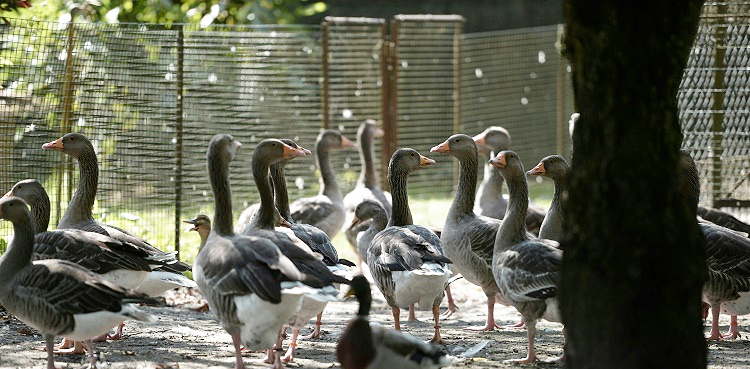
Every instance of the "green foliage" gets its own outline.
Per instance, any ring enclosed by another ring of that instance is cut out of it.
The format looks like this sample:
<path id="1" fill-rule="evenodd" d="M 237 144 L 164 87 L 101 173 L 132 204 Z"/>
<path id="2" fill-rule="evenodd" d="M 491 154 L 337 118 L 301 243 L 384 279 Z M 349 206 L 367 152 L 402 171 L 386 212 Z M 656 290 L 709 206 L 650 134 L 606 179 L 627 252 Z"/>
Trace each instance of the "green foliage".
<path id="1" fill-rule="evenodd" d="M 151 23 L 170 24 L 177 23 L 200 24 L 204 27 L 215 24 L 294 24 L 301 18 L 311 16 L 327 11 L 326 2 L 311 0 L 260 0 L 250 1 L 214 0 L 210 1 L 204 0 L 100 0 L 47 0 L 33 3 L 34 8 L 21 10 L 22 17 L 40 20 L 61 21 L 80 21 L 118 23 Z"/>

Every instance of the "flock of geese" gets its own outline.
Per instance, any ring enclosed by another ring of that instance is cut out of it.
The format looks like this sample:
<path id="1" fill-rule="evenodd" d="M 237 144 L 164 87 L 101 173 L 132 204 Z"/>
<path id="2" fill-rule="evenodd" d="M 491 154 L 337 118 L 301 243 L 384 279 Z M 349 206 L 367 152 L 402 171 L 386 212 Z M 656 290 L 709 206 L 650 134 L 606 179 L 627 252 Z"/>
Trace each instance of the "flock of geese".
<path id="1" fill-rule="evenodd" d="M 460 170 L 455 195 L 442 230 L 414 224 L 408 203 L 407 180 L 411 173 L 436 163 L 410 147 L 395 150 L 388 165 L 389 194 L 378 186 L 372 142 L 383 133 L 371 119 L 360 124 L 356 145 L 334 129 L 321 132 L 315 143 L 315 157 L 321 174 L 319 195 L 289 202 L 284 167 L 291 160 L 313 154 L 290 139 L 265 139 L 254 147 L 251 169 L 261 202 L 245 209 L 235 224 L 229 177 L 229 164 L 242 144 L 228 134 L 216 134 L 207 145 L 207 169 L 214 200 L 213 220 L 202 214 L 188 221 L 201 237 L 200 249 L 192 267 L 125 230 L 95 221 L 92 212 L 98 184 L 98 163 L 92 143 L 82 134 L 72 132 L 42 147 L 72 156 L 78 161 L 80 177 L 76 191 L 56 229 L 48 231 L 51 202 L 37 179 L 19 181 L 0 201 L 0 218 L 13 222 L 15 236 L 0 260 L 0 303 L 8 311 L 43 334 L 46 344 L 48 369 L 54 368 L 54 353 L 88 353 L 90 367 L 97 365 L 92 341 L 120 338 L 124 320 L 154 321 L 155 317 L 139 308 L 137 304 L 152 304 L 161 293 L 179 286 L 198 288 L 222 327 L 230 334 L 235 350 L 236 369 L 245 367 L 240 350 L 267 350 L 267 362 L 277 369 L 293 359 L 299 331 L 315 317 L 314 337 L 319 336 L 326 303 L 340 300 L 340 284 L 346 284 L 360 304 L 356 315 L 342 332 L 335 351 L 342 368 L 437 368 L 454 362 L 441 346 L 440 321 L 457 311 L 448 284 L 459 275 L 481 288 L 487 298 L 487 324 L 470 330 L 495 330 L 494 307 L 496 302 L 517 308 L 528 334 L 527 356 L 510 362 L 538 362 L 534 346 L 537 320 L 561 321 L 556 297 L 563 251 L 558 243 L 563 232 L 568 165 L 563 157 L 551 154 L 526 173 L 518 155 L 510 149 L 510 134 L 503 127 L 491 127 L 473 137 L 457 133 L 429 150 L 437 155 L 446 154 L 457 158 Z M 750 313 L 750 227 L 727 214 L 698 206 L 700 180 L 693 159 L 685 152 L 682 157 L 688 200 L 702 216 L 698 223 L 704 235 L 709 276 L 703 288 L 704 313 L 712 312 L 710 339 L 739 336 L 736 316 Z M 343 196 L 328 158 L 334 150 L 358 146 L 363 168 L 355 189 Z M 415 308 L 433 311 L 434 332 L 428 343 L 400 331 L 400 308 L 408 308 L 412 320 Z M 554 192 L 548 212 L 529 202 L 526 175 L 546 176 L 554 180 Z M 372 284 L 381 291 L 393 313 L 395 330 L 369 323 Z M 358 253 L 359 264 L 339 258 L 331 239 L 341 230 Z M 717 320 L 721 312 L 731 315 L 730 333 L 720 334 Z M 287 327 L 293 331 L 290 345 L 282 357 L 282 343 Z M 483 180 L 477 189 L 479 162 L 486 162 Z M 447 295 L 449 308 L 441 315 L 439 305 Z M 182 275 L 191 269 L 194 281 Z M 59 345 L 54 342 L 59 335 L 65 338 Z M 507 198 L 501 191 L 507 185 Z"/>

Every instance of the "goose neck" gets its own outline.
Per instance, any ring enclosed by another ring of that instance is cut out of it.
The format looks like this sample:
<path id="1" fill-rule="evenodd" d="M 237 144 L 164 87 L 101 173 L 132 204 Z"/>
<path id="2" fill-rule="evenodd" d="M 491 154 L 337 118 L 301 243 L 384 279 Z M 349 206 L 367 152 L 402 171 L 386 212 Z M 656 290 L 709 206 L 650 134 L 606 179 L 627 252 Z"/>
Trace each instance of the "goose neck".
<path id="1" fill-rule="evenodd" d="M 274 199 L 273 191 L 270 180 L 269 171 L 270 164 L 254 158 L 253 160 L 252 167 L 254 180 L 260 196 L 260 205 L 256 215 L 252 223 L 254 228 L 267 229 L 273 229 L 275 224 Z"/>
<path id="2" fill-rule="evenodd" d="M 528 198 L 528 186 L 524 176 L 518 176 L 513 178 L 507 178 L 509 193 L 509 200 L 506 214 L 498 232 L 497 240 L 494 248 L 504 250 L 528 238 L 525 223 L 525 219 L 527 214 L 529 201 Z"/>
<path id="3" fill-rule="evenodd" d="M 86 153 L 77 158 L 79 170 L 79 180 L 77 188 L 63 216 L 58 225 L 59 228 L 65 228 L 81 222 L 93 220 L 92 212 L 98 187 L 98 176 L 99 172 L 97 159 L 95 153 Z"/>
<path id="4" fill-rule="evenodd" d="M 10 282 L 20 270 L 29 265 L 32 257 L 34 240 L 34 230 L 30 218 L 28 218 L 24 221 L 14 222 L 14 236 L 12 241 L 5 252 L 0 259 L 0 290 L 11 284 Z"/>
<path id="5" fill-rule="evenodd" d="M 362 169 L 357 184 L 358 187 L 363 187 L 371 189 L 378 187 L 376 171 L 375 170 L 375 166 L 373 162 L 374 152 L 372 145 L 372 138 L 367 129 L 359 138 L 360 145 L 359 146 L 359 152 L 360 162 L 362 165 Z"/>
<path id="6" fill-rule="evenodd" d="M 324 195 L 336 201 L 343 201 L 342 195 L 337 183 L 335 174 L 334 173 L 330 161 L 330 152 L 329 148 L 319 144 L 316 148 L 316 155 L 317 163 L 321 173 L 319 194 Z"/>
<path id="7" fill-rule="evenodd" d="M 47 230 L 49 226 L 50 216 L 50 202 L 48 196 L 47 198 L 36 201 L 31 205 L 31 216 L 34 226 L 34 232 L 39 233 L 43 232 Z"/>
<path id="8" fill-rule="evenodd" d="M 286 161 L 282 161 L 275 164 L 270 167 L 271 180 L 272 180 L 274 192 L 275 205 L 282 217 L 292 223 L 288 195 L 288 191 L 285 178 L 285 169 Z"/>
<path id="9" fill-rule="evenodd" d="M 394 171 L 389 174 L 389 182 L 392 198 L 392 204 L 391 217 L 388 226 L 404 226 L 413 224 L 413 220 L 408 203 L 407 182 L 408 172 Z"/>
<path id="10" fill-rule="evenodd" d="M 473 209 L 475 200 L 475 194 L 477 179 L 477 170 L 478 160 L 476 155 L 467 155 L 459 158 L 459 170 L 458 185 L 456 191 L 456 195 L 451 206 L 450 211 L 456 214 L 468 214 L 473 213 Z"/>
<path id="11" fill-rule="evenodd" d="M 208 166 L 209 178 L 215 202 L 214 213 L 212 227 L 215 232 L 220 235 L 230 235 L 234 234 L 233 227 L 231 193 L 231 189 L 229 183 L 229 163 L 222 160 L 215 154 L 210 154 L 208 160 Z"/>

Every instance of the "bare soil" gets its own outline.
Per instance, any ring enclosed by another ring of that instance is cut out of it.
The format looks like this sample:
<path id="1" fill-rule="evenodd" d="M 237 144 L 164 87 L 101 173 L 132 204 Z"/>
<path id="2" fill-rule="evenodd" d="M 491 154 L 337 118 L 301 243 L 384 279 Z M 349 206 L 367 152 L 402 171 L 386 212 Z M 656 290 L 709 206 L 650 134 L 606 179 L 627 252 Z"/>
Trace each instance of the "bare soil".
<path id="1" fill-rule="evenodd" d="M 234 367 L 234 352 L 229 335 L 219 326 L 210 312 L 201 312 L 194 309 L 202 304 L 196 291 L 176 290 L 165 295 L 168 306 L 143 308 L 159 317 L 156 323 L 126 322 L 124 340 L 95 343 L 95 349 L 100 355 L 100 367 L 116 369 L 122 368 L 157 369 L 230 368 Z M 493 368 L 504 367 L 528 367 L 529 365 L 507 364 L 503 360 L 525 357 L 526 351 L 526 333 L 524 329 L 507 329 L 491 332 L 471 332 L 462 328 L 482 325 L 486 316 L 485 297 L 479 288 L 459 279 L 451 286 L 460 310 L 442 324 L 442 334 L 449 352 L 457 355 L 487 340 L 487 344 L 473 357 L 459 357 L 460 361 L 452 367 Z M 356 300 L 328 304 L 324 314 L 322 339 L 300 341 L 294 361 L 286 366 L 292 368 L 339 368 L 334 355 L 336 342 L 343 328 L 356 311 Z M 38 349 L 44 342 L 41 336 L 0 309 L 0 368 L 46 368 L 46 353 Z M 739 317 L 741 339 L 708 343 L 709 368 L 750 368 L 750 345 L 748 341 L 750 321 L 747 317 Z M 542 321 L 538 324 L 537 349 L 540 357 L 551 359 L 562 354 L 562 336 L 560 324 Z M 403 322 L 403 330 L 427 341 L 432 335 L 431 312 L 417 311 L 417 322 Z M 375 290 L 371 321 L 391 327 L 393 322 L 390 309 Z M 520 321 L 520 316 L 513 308 L 496 305 L 496 320 L 499 325 L 511 325 Z M 56 357 L 57 366 L 61 368 L 81 368 L 85 359 L 81 354 Z M 263 362 L 264 353 L 243 353 L 245 364 L 250 368 L 270 368 Z M 728 329 L 728 317 L 722 316 L 721 324 L 723 332 Z M 563 367 L 558 364 L 539 363 L 538 367 L 553 368 Z M 401 320 L 406 321 L 406 311 L 402 310 Z M 310 327 L 301 333 L 309 333 Z"/>

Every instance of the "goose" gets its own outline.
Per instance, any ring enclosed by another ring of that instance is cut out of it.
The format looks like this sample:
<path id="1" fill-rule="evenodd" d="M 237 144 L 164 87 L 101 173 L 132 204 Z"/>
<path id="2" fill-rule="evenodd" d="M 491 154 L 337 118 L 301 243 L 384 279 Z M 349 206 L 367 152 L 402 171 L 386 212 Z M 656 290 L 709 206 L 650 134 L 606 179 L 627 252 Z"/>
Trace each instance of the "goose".
<path id="1" fill-rule="evenodd" d="M 455 360 L 444 352 L 441 346 L 423 342 L 415 337 L 398 331 L 389 330 L 377 325 L 371 325 L 369 321 L 369 314 L 372 300 L 370 286 L 366 278 L 361 275 L 352 277 L 351 287 L 346 296 L 354 295 L 359 303 L 358 310 L 355 317 L 345 327 L 337 343 L 336 350 L 337 359 L 343 369 L 366 369 L 385 368 L 416 369 L 439 368 L 453 364 Z"/>
<path id="2" fill-rule="evenodd" d="M 543 221 L 539 231 L 539 238 L 554 240 L 560 242 L 563 230 L 563 220 L 565 217 L 565 209 L 563 205 L 563 199 L 567 194 L 567 174 L 569 167 L 567 161 L 562 157 L 558 155 L 551 155 L 544 158 L 533 168 L 526 173 L 530 175 L 546 176 L 552 179 L 554 183 L 554 190 L 553 195 L 549 209 Z"/>
<path id="3" fill-rule="evenodd" d="M 368 119 L 361 123 L 358 129 L 357 136 L 357 145 L 359 153 L 360 162 L 362 166 L 359 178 L 354 189 L 345 196 L 343 201 L 346 212 L 346 216 L 344 224 L 345 227 L 344 232 L 350 245 L 356 249 L 358 248 L 357 239 L 357 235 L 369 226 L 368 222 L 360 224 L 358 228 L 352 228 L 351 226 L 355 211 L 357 206 L 364 201 L 369 200 L 378 202 L 384 209 L 389 217 L 390 215 L 392 198 L 390 193 L 381 189 L 378 183 L 375 164 L 373 163 L 374 153 L 373 143 L 372 142 L 374 137 L 382 137 L 384 134 L 383 130 L 377 127 L 377 123 L 373 119 Z M 360 266 L 365 262 L 361 261 Z"/>
<path id="4" fill-rule="evenodd" d="M 152 255 L 159 255 L 163 252 L 141 238 L 122 229 L 95 221 L 92 214 L 92 210 L 97 192 L 99 171 L 97 157 L 92 144 L 88 138 L 82 134 L 73 132 L 65 135 L 54 141 L 46 143 L 41 147 L 45 149 L 58 151 L 71 156 L 77 160 L 79 165 L 79 179 L 78 186 L 62 218 L 56 227 L 60 229 L 72 228 L 99 233 L 130 244 L 136 245 L 144 251 Z M 181 273 L 191 270 L 189 265 L 172 258 L 169 263 L 156 269 L 147 275 L 137 290 L 152 296 L 157 296 L 170 289 L 181 286 L 186 287 L 196 287 L 196 283 Z"/>
<path id="5" fill-rule="evenodd" d="M 210 140 L 207 152 L 207 168 L 215 205 L 211 232 L 195 259 L 193 271 L 198 288 L 208 303 L 210 309 L 217 317 L 221 325 L 231 335 L 235 351 L 235 368 L 241 369 L 245 368 L 241 353 L 241 345 L 251 350 L 267 349 L 276 342 L 279 330 L 292 315 L 305 293 L 309 292 L 303 283 L 320 284 L 320 279 L 299 270 L 271 239 L 264 237 L 240 235 L 234 233 L 229 174 L 229 164 L 241 143 L 228 134 L 217 134 Z M 284 145 L 286 157 L 305 155 L 302 151 Z M 275 355 L 274 367 L 283 367 L 279 355 Z"/>
<path id="6" fill-rule="evenodd" d="M 707 339 L 714 340 L 725 338 L 735 338 L 739 336 L 737 316 L 750 314 L 750 240 L 746 236 L 735 231 L 706 221 L 700 221 L 698 225 L 705 239 L 706 264 L 708 271 L 708 276 L 702 288 L 702 301 L 710 306 L 712 317 L 711 329 Z M 700 178 L 696 165 L 689 153 L 681 150 L 680 159 L 680 165 L 685 175 L 687 200 L 690 206 L 697 209 L 700 195 Z M 719 332 L 719 319 L 720 313 L 730 314 L 730 326 L 729 331 L 725 336 Z"/>
<path id="7" fill-rule="evenodd" d="M 199 247 L 199 251 L 203 248 L 210 233 L 211 229 L 211 223 L 210 219 L 207 215 L 203 214 L 198 214 L 195 218 L 188 220 L 183 220 L 184 223 L 192 224 L 194 226 L 188 229 L 190 231 L 196 231 L 199 235 L 201 241 Z"/>
<path id="8" fill-rule="evenodd" d="M 244 232 L 245 235 L 252 235 L 269 239 L 277 245 L 283 254 L 290 258 L 298 269 L 310 276 L 314 276 L 319 282 L 316 292 L 307 295 L 303 300 L 303 304 L 307 303 L 307 306 L 296 307 L 291 319 L 293 331 L 297 332 L 309 319 L 322 311 L 327 301 L 335 301 L 339 291 L 333 286 L 333 282 L 342 283 L 349 283 L 344 277 L 334 274 L 323 261 L 324 255 L 315 252 L 294 233 L 275 229 L 275 225 L 279 221 L 275 218 L 281 214 L 273 204 L 274 199 L 269 172 L 272 165 L 286 158 L 292 158 L 286 155 L 286 151 L 293 150 L 305 154 L 304 150 L 294 148 L 277 139 L 268 139 L 259 142 L 253 154 L 252 162 L 253 176 L 260 195 L 260 206 L 255 216 Z M 290 354 L 286 361 L 293 359 L 293 345 Z M 280 350 L 281 342 L 281 334 L 276 345 Z M 282 185 L 283 178 L 278 178 L 274 181 Z M 275 168 L 283 170 L 283 166 Z M 273 360 L 281 362 L 281 358 Z M 338 258 L 334 256 L 337 263 Z M 306 315 L 312 312 L 311 316 Z"/>
<path id="9" fill-rule="evenodd" d="M 721 226 L 730 229 L 747 234 L 750 238 L 750 225 L 738 219 L 731 214 L 719 209 L 699 205 L 697 212 L 700 217 L 705 220 Z"/>
<path id="10" fill-rule="evenodd" d="M 459 179 L 455 197 L 447 215 L 441 236 L 441 241 L 445 249 L 446 256 L 453 261 L 453 270 L 460 274 L 468 281 L 481 287 L 487 298 L 487 321 L 483 327 L 470 327 L 469 330 L 493 330 L 498 327 L 494 320 L 494 307 L 499 290 L 492 273 L 492 253 L 495 237 L 502 221 L 494 218 L 475 214 L 473 210 L 475 200 L 474 196 L 477 179 L 477 149 L 474 139 L 464 134 L 455 134 L 439 145 L 432 148 L 431 152 L 444 153 L 456 157 L 459 161 Z M 450 305 L 449 311 L 444 317 L 450 314 Z"/>
<path id="11" fill-rule="evenodd" d="M 337 251 L 328 237 L 324 232 L 313 225 L 298 223 L 291 217 L 285 175 L 285 167 L 290 159 L 283 159 L 270 166 L 271 181 L 274 189 L 275 206 L 281 218 L 285 220 L 293 235 L 303 241 L 314 252 L 322 256 L 322 261 L 330 270 L 339 275 L 345 275 L 348 271 L 346 267 L 355 265 L 344 259 L 339 259 Z M 315 327 L 310 335 L 302 338 L 319 338 L 322 321 L 322 313 L 326 306 L 328 301 L 304 297 L 302 303 L 288 324 L 292 330 L 292 336 L 289 348 L 282 358 L 282 362 L 288 362 L 293 361 L 300 330 L 312 317 L 316 317 Z M 282 142 L 292 147 L 304 150 L 306 154 L 310 154 L 309 150 L 299 147 L 293 140 L 281 139 Z"/>
<path id="12" fill-rule="evenodd" d="M 393 204 L 391 216 L 386 228 L 374 236 L 368 249 L 367 264 L 375 283 L 391 307 L 396 330 L 400 330 L 400 308 L 419 302 L 419 308 L 425 310 L 431 306 L 435 324 L 435 330 L 431 342 L 441 343 L 439 316 L 439 306 L 443 298 L 446 285 L 451 273 L 447 264 L 452 262 L 445 257 L 440 240 L 435 234 L 426 228 L 418 225 L 413 225 L 411 213 L 409 209 L 406 183 L 408 175 L 415 170 L 435 163 L 435 161 L 419 154 L 416 150 L 406 148 L 395 151 L 389 163 L 388 178 L 393 197 Z"/>
<path id="13" fill-rule="evenodd" d="M 345 212 L 342 193 L 338 186 L 334 172 L 329 159 L 330 151 L 334 149 L 340 149 L 354 147 L 354 143 L 337 131 L 333 130 L 324 130 L 318 135 L 315 145 L 315 151 L 317 164 L 321 174 L 319 192 L 317 196 L 298 199 L 290 205 L 291 215 L 297 222 L 313 225 L 322 230 L 332 239 L 340 231 L 345 220 Z"/>
<path id="14" fill-rule="evenodd" d="M 47 193 L 39 181 L 35 179 L 26 179 L 16 183 L 3 197 L 21 197 L 31 208 L 31 214 L 35 231 L 33 260 L 60 259 L 76 263 L 96 273 L 103 279 L 128 289 L 137 289 L 152 270 L 168 264 L 173 258 L 173 254 L 164 252 L 149 254 L 135 245 L 97 233 L 73 229 L 60 229 L 47 231 L 50 217 L 50 201 Z M 80 342 L 75 342 L 71 350 L 69 342 L 65 338 L 61 344 L 55 346 L 55 354 L 82 354 L 84 348 Z M 114 334 L 97 337 L 95 340 L 113 339 L 121 339 L 123 325 L 119 324 Z"/>
<path id="15" fill-rule="evenodd" d="M 14 229 L 14 237 L 7 250 L 0 258 L 0 304 L 25 323 L 40 331 L 45 338 L 47 354 L 47 369 L 55 369 L 53 347 L 55 336 L 61 336 L 84 342 L 89 353 L 89 368 L 96 367 L 97 358 L 93 350 L 92 337 L 102 334 L 125 319 L 132 319 L 151 323 L 156 318 L 129 303 L 153 302 L 152 298 L 128 290 L 102 279 L 98 275 L 75 263 L 56 259 L 32 261 L 32 255 L 35 242 L 33 226 L 30 213 L 25 202 L 17 197 L 0 198 L 0 219 L 12 221 Z"/>
<path id="16" fill-rule="evenodd" d="M 561 322 L 557 298 L 560 269 L 563 255 L 557 241 L 530 237 L 525 225 L 526 212 L 528 208 L 528 189 L 524 169 L 519 157 L 515 152 L 506 150 L 500 153 L 489 162 L 499 170 L 509 187 L 509 203 L 506 215 L 497 233 L 493 253 L 492 270 L 502 294 L 520 313 L 527 327 L 528 353 L 524 359 L 512 359 L 506 361 L 526 363 L 538 361 L 534 345 L 537 321 L 542 318 L 554 322 Z"/>
<path id="17" fill-rule="evenodd" d="M 480 215 L 487 216 L 498 219 L 503 219 L 505 213 L 507 208 L 507 200 L 506 196 L 502 194 L 502 188 L 505 180 L 489 165 L 486 165 L 483 180 L 477 193 L 477 200 L 475 206 L 475 212 Z M 490 159 L 495 155 L 501 151 L 509 149 L 511 140 L 508 131 L 502 127 L 496 126 L 491 126 L 473 138 L 479 147 L 484 147 L 490 149 Z M 546 212 L 542 207 L 530 201 L 526 219 L 527 230 L 537 236 Z"/>
<path id="18" fill-rule="evenodd" d="M 363 263 L 367 264 L 367 252 L 372 240 L 376 234 L 384 229 L 387 225 L 389 217 L 386 211 L 379 202 L 371 200 L 364 200 L 356 206 L 350 228 L 361 228 L 362 223 L 369 226 L 357 235 L 357 251 Z"/>

